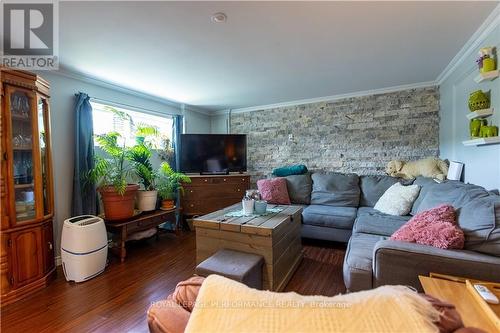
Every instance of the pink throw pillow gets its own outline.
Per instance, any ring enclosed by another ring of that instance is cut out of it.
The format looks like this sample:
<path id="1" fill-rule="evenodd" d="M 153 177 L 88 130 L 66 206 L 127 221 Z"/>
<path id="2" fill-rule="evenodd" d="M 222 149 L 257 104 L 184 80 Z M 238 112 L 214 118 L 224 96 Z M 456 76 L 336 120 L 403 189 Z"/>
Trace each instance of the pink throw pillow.
<path id="1" fill-rule="evenodd" d="M 284 178 L 279 177 L 275 178 L 267 179 L 262 179 L 257 181 L 257 186 L 260 193 L 261 193 L 262 199 L 274 204 L 291 204 L 290 199 L 288 193 L 286 179 Z"/>
<path id="2" fill-rule="evenodd" d="M 403 241 L 412 242 L 444 249 L 462 249 L 464 246 L 464 233 L 456 224 L 456 216 L 454 208 L 449 205 L 442 205 L 420 213 L 416 215 L 394 233 L 389 239 Z"/>

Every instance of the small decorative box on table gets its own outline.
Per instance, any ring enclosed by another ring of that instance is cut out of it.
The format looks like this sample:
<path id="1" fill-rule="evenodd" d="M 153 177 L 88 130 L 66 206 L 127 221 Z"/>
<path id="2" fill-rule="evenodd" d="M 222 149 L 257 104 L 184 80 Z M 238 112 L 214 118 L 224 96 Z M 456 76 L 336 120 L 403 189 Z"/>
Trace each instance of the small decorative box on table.
<path id="1" fill-rule="evenodd" d="M 268 205 L 268 212 L 264 215 L 241 216 L 238 212 L 242 210 L 241 203 L 229 207 L 197 218 L 193 220 L 196 232 L 196 242 L 197 264 L 211 256 L 220 249 L 225 249 L 258 254 L 264 257 L 262 288 L 277 291 L 283 290 L 300 263 L 302 256 L 302 247 L 300 234 L 302 206 L 290 206 Z"/>

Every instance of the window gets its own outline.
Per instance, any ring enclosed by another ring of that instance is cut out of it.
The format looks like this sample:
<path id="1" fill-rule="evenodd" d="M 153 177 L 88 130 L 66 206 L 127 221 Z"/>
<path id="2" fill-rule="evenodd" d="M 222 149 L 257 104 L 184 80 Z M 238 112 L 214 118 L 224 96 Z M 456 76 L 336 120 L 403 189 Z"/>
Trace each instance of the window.
<path id="1" fill-rule="evenodd" d="M 173 121 L 172 117 L 168 116 L 160 116 L 113 106 L 91 101 L 93 116 L 93 126 L 94 134 L 97 135 L 113 132 L 119 132 L 125 142 L 125 145 L 130 147 L 136 144 L 138 129 L 148 127 L 157 129 L 158 135 L 147 138 L 154 147 L 161 147 L 166 141 L 171 142 Z M 97 141 L 94 145 L 98 146 Z"/>

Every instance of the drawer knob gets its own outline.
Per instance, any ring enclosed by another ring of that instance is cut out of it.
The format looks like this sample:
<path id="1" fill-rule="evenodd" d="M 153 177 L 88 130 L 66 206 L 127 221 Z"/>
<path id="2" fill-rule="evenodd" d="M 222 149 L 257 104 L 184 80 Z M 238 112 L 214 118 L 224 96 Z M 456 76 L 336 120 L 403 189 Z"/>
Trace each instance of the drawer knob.
<path id="1" fill-rule="evenodd" d="M 193 190 L 190 190 L 190 193 L 193 193 Z"/>
<path id="2" fill-rule="evenodd" d="M 240 192 L 242 191 L 238 188 L 237 191 Z"/>
<path id="3" fill-rule="evenodd" d="M 206 182 L 208 182 L 208 179 L 203 180 Z"/>
<path id="4" fill-rule="evenodd" d="M 190 207 L 194 207 L 194 204 L 190 204 Z"/>
<path id="5" fill-rule="evenodd" d="M 223 179 L 224 182 L 226 182 L 226 179 Z"/>

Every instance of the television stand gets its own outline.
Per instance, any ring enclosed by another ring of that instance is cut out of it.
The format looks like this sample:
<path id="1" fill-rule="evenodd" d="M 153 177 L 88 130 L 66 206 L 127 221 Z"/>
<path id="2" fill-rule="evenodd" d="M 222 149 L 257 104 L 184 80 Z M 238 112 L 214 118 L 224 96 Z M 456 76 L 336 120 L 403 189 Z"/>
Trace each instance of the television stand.
<path id="1" fill-rule="evenodd" d="M 215 172 L 200 172 L 200 175 L 229 175 L 229 171 L 223 171 L 217 172 L 217 171 Z"/>
<path id="2" fill-rule="evenodd" d="M 184 193 L 181 197 L 181 205 L 184 216 L 198 216 L 207 214 L 218 210 L 239 202 L 243 199 L 246 190 L 250 189 L 250 176 L 247 174 L 230 173 L 225 175 L 187 175 L 191 178 L 191 183 L 183 183 Z"/>

